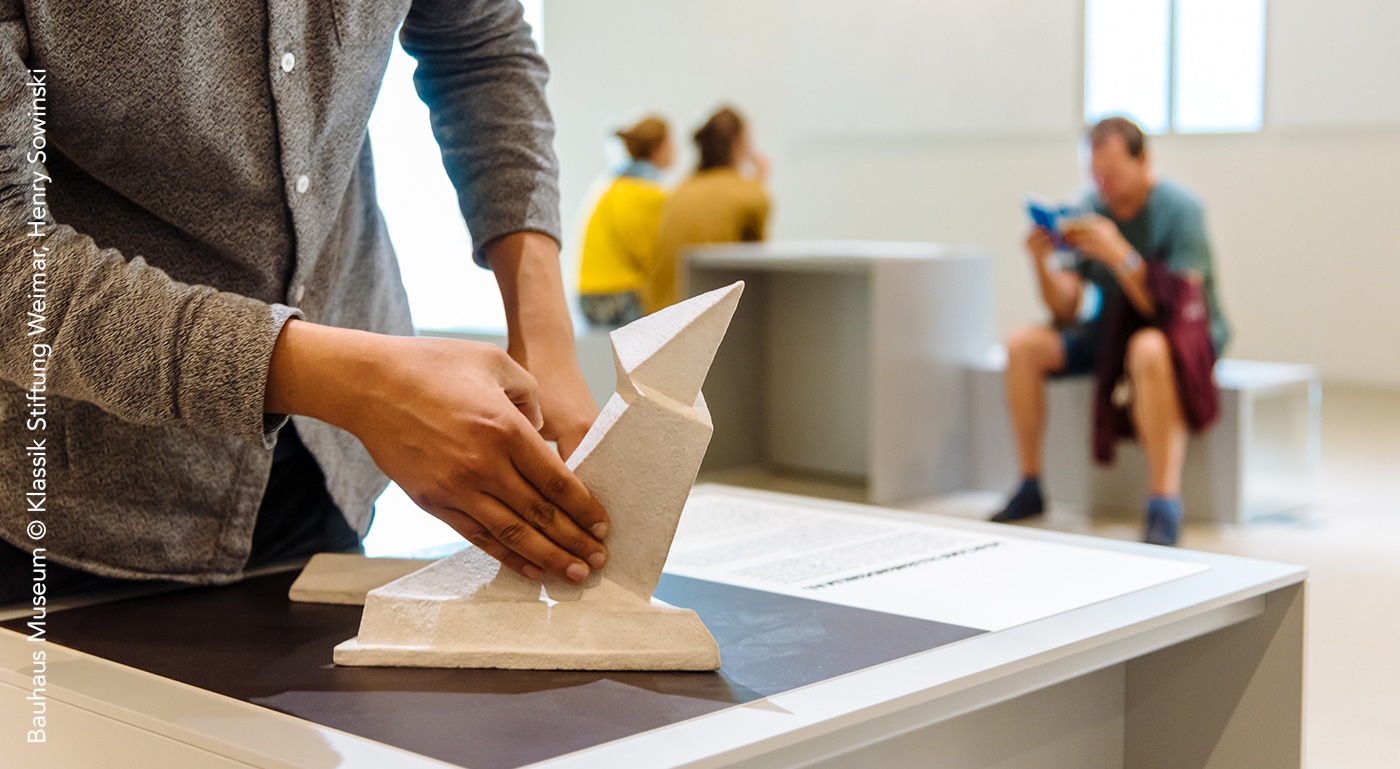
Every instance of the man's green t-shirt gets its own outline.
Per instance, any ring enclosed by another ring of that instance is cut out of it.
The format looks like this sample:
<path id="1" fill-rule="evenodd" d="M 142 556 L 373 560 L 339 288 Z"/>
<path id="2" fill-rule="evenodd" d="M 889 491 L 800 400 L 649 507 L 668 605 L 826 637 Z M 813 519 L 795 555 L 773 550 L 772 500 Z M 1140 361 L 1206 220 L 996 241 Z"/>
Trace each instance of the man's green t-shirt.
<path id="1" fill-rule="evenodd" d="M 1203 209 L 1198 199 L 1184 188 L 1167 181 L 1159 181 L 1151 192 L 1148 202 L 1134 218 L 1126 222 L 1113 219 L 1096 193 L 1089 193 L 1086 203 L 1096 212 L 1113 220 L 1123 236 L 1145 261 L 1163 262 L 1173 273 L 1196 272 L 1200 274 L 1211 320 L 1211 332 L 1217 358 L 1221 357 L 1230 336 L 1230 327 L 1223 314 L 1216 294 L 1212 253 L 1206 231 Z M 1095 284 L 1102 294 L 1104 308 L 1121 291 L 1111 270 L 1099 262 L 1080 258 L 1075 269 L 1081 276 Z"/>

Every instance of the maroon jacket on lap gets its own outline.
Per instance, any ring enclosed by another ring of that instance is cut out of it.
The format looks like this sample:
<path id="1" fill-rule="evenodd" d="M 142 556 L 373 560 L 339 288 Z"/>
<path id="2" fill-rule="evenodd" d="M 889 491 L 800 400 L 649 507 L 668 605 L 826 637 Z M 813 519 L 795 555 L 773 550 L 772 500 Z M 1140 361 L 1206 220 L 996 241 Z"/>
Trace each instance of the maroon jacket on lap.
<path id="1" fill-rule="evenodd" d="M 1149 327 L 1160 328 L 1168 339 L 1178 391 L 1187 425 L 1195 433 L 1210 426 L 1219 417 L 1219 396 L 1212 376 L 1216 355 L 1211 335 L 1210 318 L 1201 282 L 1189 276 L 1173 273 L 1157 260 L 1146 260 L 1147 284 L 1157 311 L 1155 318 L 1145 318 L 1120 292 L 1108 306 L 1099 339 L 1094 391 L 1093 453 L 1096 462 L 1107 465 L 1114 462 L 1118 438 L 1136 438 L 1135 429 L 1128 409 L 1114 404 L 1112 395 L 1116 386 L 1124 377 L 1128 341 L 1136 331 Z"/>

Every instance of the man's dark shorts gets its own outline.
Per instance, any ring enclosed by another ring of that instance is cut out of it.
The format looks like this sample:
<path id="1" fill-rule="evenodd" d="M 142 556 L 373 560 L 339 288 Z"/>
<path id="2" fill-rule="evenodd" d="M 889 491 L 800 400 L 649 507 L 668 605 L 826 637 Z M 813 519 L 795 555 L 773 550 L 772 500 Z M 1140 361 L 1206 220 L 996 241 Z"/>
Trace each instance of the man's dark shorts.
<path id="1" fill-rule="evenodd" d="M 1065 377 L 1092 374 L 1096 366 L 1099 337 L 1099 323 L 1084 323 L 1058 329 L 1064 347 L 1066 364 L 1064 368 L 1054 374 L 1055 377 Z"/>

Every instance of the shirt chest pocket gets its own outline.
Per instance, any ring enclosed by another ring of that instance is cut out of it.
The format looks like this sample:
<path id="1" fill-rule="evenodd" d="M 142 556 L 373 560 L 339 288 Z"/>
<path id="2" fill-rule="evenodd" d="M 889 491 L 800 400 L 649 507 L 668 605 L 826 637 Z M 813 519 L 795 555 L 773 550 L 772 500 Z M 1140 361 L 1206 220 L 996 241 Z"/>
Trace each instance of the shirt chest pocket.
<path id="1" fill-rule="evenodd" d="M 344 45 L 379 44 L 391 38 L 406 15 L 412 0 L 316 0 L 326 5 L 332 17 L 338 43 Z"/>

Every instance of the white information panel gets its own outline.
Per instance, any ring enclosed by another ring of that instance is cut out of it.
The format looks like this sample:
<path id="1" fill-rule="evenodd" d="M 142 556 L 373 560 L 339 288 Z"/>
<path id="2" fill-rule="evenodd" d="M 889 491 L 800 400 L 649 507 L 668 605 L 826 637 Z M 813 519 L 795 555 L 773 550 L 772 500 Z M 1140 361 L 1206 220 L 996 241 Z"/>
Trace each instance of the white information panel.
<path id="1" fill-rule="evenodd" d="M 706 494 L 698 488 L 685 509 L 665 570 L 671 574 L 980 629 L 998 631 L 1104 601 L 1210 569 L 1203 564 L 965 530 L 918 521 L 915 514 L 896 517 L 872 507 L 870 515 L 822 508 L 819 503 Z"/>

